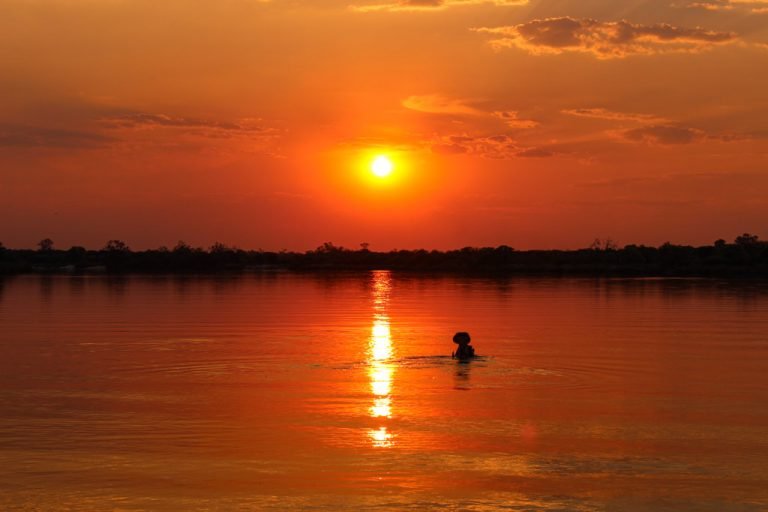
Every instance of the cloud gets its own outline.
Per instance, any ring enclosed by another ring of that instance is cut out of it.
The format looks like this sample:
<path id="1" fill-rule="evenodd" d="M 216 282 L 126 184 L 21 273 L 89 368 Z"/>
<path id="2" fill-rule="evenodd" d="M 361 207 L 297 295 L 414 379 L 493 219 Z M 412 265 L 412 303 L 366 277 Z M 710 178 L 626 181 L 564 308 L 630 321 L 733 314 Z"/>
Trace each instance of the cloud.
<path id="1" fill-rule="evenodd" d="M 638 176 L 632 177 L 609 178 L 594 180 L 585 182 L 575 183 L 575 187 L 596 188 L 607 188 L 632 186 L 647 183 L 658 179 L 658 177 Z"/>
<path id="2" fill-rule="evenodd" d="M 375 12 L 379 11 L 390 12 L 407 12 L 420 11 L 425 12 L 442 10 L 453 7 L 487 4 L 498 6 L 520 6 L 528 4 L 528 0 L 400 0 L 395 2 L 381 4 L 361 5 L 351 5 L 350 9 L 357 12 Z"/>
<path id="3" fill-rule="evenodd" d="M 111 128 L 136 129 L 164 127 L 198 130 L 210 130 L 224 132 L 233 132 L 254 133 L 269 131 L 260 125 L 258 119 L 243 119 L 236 122 L 228 122 L 171 116 L 163 114 L 141 113 L 132 113 L 101 118 L 104 124 Z"/>
<path id="4" fill-rule="evenodd" d="M 402 101 L 402 105 L 408 109 L 420 112 L 436 114 L 480 115 L 485 115 L 483 111 L 467 105 L 461 100 L 452 99 L 437 95 L 424 95 L 420 96 L 411 96 Z"/>
<path id="5" fill-rule="evenodd" d="M 561 54 L 567 52 L 589 53 L 600 59 L 623 58 L 632 55 L 647 55 L 677 52 L 698 52 L 715 46 L 734 42 L 738 38 L 734 33 L 713 31 L 700 28 L 684 28 L 666 24 L 644 25 L 631 23 L 626 21 L 604 22 L 586 18 L 561 17 L 557 18 L 538 19 L 517 25 L 488 28 L 473 28 L 474 31 L 495 36 L 489 43 L 496 49 L 517 47 L 535 55 L 550 54 Z"/>
<path id="6" fill-rule="evenodd" d="M 14 125 L 0 125 L 0 147 L 29 148 L 91 149 L 103 148 L 116 139 L 97 133 L 56 128 Z"/>
<path id="7" fill-rule="evenodd" d="M 431 114 L 465 116 L 473 116 L 483 118 L 494 118 L 502 121 L 509 127 L 515 129 L 527 129 L 536 127 L 540 124 L 534 120 L 526 119 L 521 119 L 517 111 L 489 111 L 469 105 L 465 100 L 448 98 L 440 95 L 422 95 L 420 96 L 411 96 L 402 101 L 402 105 L 411 110 Z"/>
<path id="8" fill-rule="evenodd" d="M 201 140 L 226 140 L 247 142 L 251 150 L 265 150 L 274 156 L 280 156 L 279 150 L 274 144 L 283 132 L 274 128 L 264 126 L 261 120 L 248 118 L 232 121 L 226 121 L 172 116 L 163 114 L 135 112 L 99 118 L 99 122 L 103 128 L 120 134 L 121 139 L 127 141 L 141 141 L 151 144 L 190 144 L 201 147 L 209 145 L 209 141 L 201 143 Z"/>
<path id="9" fill-rule="evenodd" d="M 677 6 L 688 8 L 701 9 L 713 11 L 745 10 L 752 13 L 759 14 L 768 13 L 768 0 L 696 0 Z"/>
<path id="10" fill-rule="evenodd" d="M 529 157 L 538 158 L 554 156 L 555 152 L 549 149 L 538 147 L 521 147 L 514 139 L 507 135 L 501 134 L 499 135 L 480 136 L 458 135 L 452 135 L 438 138 L 430 142 L 431 151 L 435 153 L 451 155 L 465 154 L 474 155 L 490 159 L 509 159 L 517 157 Z"/>
<path id="11" fill-rule="evenodd" d="M 664 118 L 648 114 L 642 114 L 613 111 L 603 108 L 581 108 L 577 109 L 566 109 L 561 112 L 573 116 L 598 119 L 613 121 L 618 121 L 644 123 L 663 123 L 668 121 Z"/>
<path id="12" fill-rule="evenodd" d="M 431 149 L 434 153 L 447 154 L 470 154 L 492 159 L 505 159 L 510 158 L 516 154 L 520 149 L 512 138 L 507 135 L 476 136 L 460 135 L 452 135 L 441 137 L 431 142 Z"/>
<path id="13" fill-rule="evenodd" d="M 430 146 L 430 143 L 424 141 L 421 135 L 405 132 L 401 132 L 396 136 L 389 134 L 386 136 L 360 136 L 338 141 L 341 146 L 357 149 L 369 149 L 376 148 L 389 151 L 418 151 Z"/>
<path id="14" fill-rule="evenodd" d="M 763 137 L 758 133 L 726 133 L 712 134 L 700 129 L 686 126 L 655 115 L 619 112 L 601 108 L 564 109 L 560 112 L 573 116 L 629 123 L 635 123 L 641 125 L 637 128 L 621 130 L 613 130 L 605 132 L 609 137 L 618 138 L 630 141 L 664 145 L 686 144 L 708 140 L 726 143 L 752 140 Z"/>
<path id="15" fill-rule="evenodd" d="M 539 123 L 533 120 L 519 118 L 517 111 L 496 111 L 491 114 L 500 119 L 511 128 L 520 129 L 524 129 L 533 128 L 539 125 Z"/>
<path id="16" fill-rule="evenodd" d="M 703 139 L 705 135 L 703 131 L 693 128 L 681 126 L 669 125 L 653 125 L 624 131 L 622 134 L 625 139 L 635 142 L 644 142 L 654 144 L 668 145 L 687 144 Z"/>
<path id="17" fill-rule="evenodd" d="M 515 154 L 519 157 L 534 158 L 541 158 L 554 156 L 554 152 L 543 148 L 530 148 L 519 152 Z"/>

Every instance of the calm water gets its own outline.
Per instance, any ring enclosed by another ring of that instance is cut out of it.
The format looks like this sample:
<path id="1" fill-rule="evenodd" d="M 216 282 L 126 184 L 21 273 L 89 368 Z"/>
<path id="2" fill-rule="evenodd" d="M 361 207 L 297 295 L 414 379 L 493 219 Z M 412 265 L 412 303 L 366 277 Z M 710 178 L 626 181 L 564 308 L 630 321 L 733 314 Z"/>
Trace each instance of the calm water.
<path id="1" fill-rule="evenodd" d="M 419 278 L 378 272 L 334 277 L 285 275 L 209 278 L 19 277 L 0 281 L 0 510 L 381 510 L 637 510 L 748 511 L 768 509 L 768 285 L 697 280 L 590 280 Z M 452 333 L 468 329 L 480 358 L 466 365 L 450 360 Z"/>

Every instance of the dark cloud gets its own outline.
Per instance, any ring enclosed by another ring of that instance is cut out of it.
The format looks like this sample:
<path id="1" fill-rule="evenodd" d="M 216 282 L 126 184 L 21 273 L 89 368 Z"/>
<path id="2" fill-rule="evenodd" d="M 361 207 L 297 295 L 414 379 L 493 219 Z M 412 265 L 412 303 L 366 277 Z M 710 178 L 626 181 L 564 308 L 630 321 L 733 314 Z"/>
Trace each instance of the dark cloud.
<path id="1" fill-rule="evenodd" d="M 697 52 L 716 45 L 734 42 L 737 38 L 736 34 L 729 32 L 721 32 L 697 28 L 684 28 L 664 23 L 652 25 L 634 24 L 626 21 L 604 22 L 592 19 L 578 19 L 567 17 L 539 19 L 516 25 L 490 28 L 477 28 L 472 30 L 497 37 L 490 42 L 496 49 L 514 47 L 521 48 L 533 54 L 558 54 L 566 52 L 577 52 L 590 53 L 601 59 L 622 58 L 631 55 L 644 55 L 674 52 Z"/>
<path id="2" fill-rule="evenodd" d="M 56 128 L 14 125 L 0 125 L 0 147 L 31 148 L 91 149 L 105 147 L 116 139 L 97 133 Z"/>
<path id="3" fill-rule="evenodd" d="M 282 133 L 280 130 L 270 127 L 264 127 L 260 119 L 243 119 L 235 121 L 225 121 L 174 116 L 162 114 L 139 112 L 123 114 L 100 118 L 100 123 L 103 128 L 120 134 L 121 139 L 128 140 L 143 139 L 148 142 L 165 140 L 169 136 L 168 132 L 172 132 L 173 137 L 184 137 L 188 143 L 199 144 L 202 139 L 229 140 L 246 140 L 253 144 L 252 149 L 271 146 Z M 147 139 L 147 134 L 151 134 L 151 138 Z"/>
<path id="4" fill-rule="evenodd" d="M 171 116 L 163 114 L 143 113 L 131 113 L 122 115 L 103 118 L 102 121 L 108 126 L 116 128 L 166 127 L 200 129 L 209 129 L 229 131 L 252 132 L 263 132 L 265 129 L 257 124 L 258 120 L 252 120 L 248 119 L 237 122 L 228 122 Z"/>
<path id="5" fill-rule="evenodd" d="M 645 142 L 665 145 L 688 144 L 702 139 L 704 135 L 702 131 L 694 128 L 670 125 L 653 125 L 634 129 L 623 132 L 623 136 L 628 140 L 636 142 Z"/>

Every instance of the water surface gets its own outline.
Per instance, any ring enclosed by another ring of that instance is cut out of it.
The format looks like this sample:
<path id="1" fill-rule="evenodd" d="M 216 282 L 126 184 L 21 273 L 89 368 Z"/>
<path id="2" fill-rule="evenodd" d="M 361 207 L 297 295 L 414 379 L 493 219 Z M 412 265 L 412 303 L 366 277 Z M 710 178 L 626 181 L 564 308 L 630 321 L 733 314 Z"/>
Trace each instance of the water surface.
<path id="1" fill-rule="evenodd" d="M 758 511 L 768 507 L 768 286 L 707 280 L 596 280 L 421 278 L 384 272 L 327 276 L 282 274 L 217 278 L 24 276 L 0 281 L 0 509 L 5 510 L 596 510 Z M 450 359 L 452 334 L 460 329 L 471 332 L 479 358 L 466 365 Z"/>

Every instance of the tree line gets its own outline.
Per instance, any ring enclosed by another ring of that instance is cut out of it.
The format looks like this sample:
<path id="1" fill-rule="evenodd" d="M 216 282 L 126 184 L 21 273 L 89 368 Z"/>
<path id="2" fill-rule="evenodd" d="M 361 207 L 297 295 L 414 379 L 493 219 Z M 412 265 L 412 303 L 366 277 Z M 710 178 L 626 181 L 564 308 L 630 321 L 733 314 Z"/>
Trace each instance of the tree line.
<path id="1" fill-rule="evenodd" d="M 0 244 L 0 274 L 39 273 L 206 273 L 284 270 L 321 271 L 388 269 L 405 271 L 492 274 L 607 275 L 646 276 L 768 276 L 768 243 L 746 232 L 729 243 L 721 239 L 708 246 L 692 246 L 667 243 L 657 247 L 633 244 L 620 247 L 611 240 L 597 240 L 582 250 L 517 250 L 505 245 L 494 247 L 467 247 L 449 251 L 426 250 L 395 250 L 383 252 L 372 251 L 366 242 L 353 250 L 327 242 L 307 252 L 245 250 L 217 243 L 206 249 L 191 246 L 181 240 L 172 248 L 162 248 L 134 252 L 123 240 L 109 240 L 99 251 L 77 246 L 59 250 L 50 238 L 40 240 L 37 249 L 9 249 Z"/>

